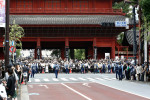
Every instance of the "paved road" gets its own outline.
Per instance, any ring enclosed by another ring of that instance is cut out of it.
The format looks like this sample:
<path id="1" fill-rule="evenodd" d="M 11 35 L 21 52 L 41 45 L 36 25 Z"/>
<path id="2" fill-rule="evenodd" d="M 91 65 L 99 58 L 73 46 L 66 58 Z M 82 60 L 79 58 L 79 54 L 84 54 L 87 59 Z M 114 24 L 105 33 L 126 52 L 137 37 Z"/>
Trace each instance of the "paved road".
<path id="1" fill-rule="evenodd" d="M 37 74 L 36 73 L 35 78 L 31 78 L 30 81 L 27 86 L 28 93 L 24 94 L 27 96 L 29 96 L 29 99 L 32 100 L 79 100 L 150 100 L 149 89 L 150 91 L 150 84 L 144 83 L 135 82 L 123 80 L 123 81 L 116 80 L 114 74 L 59 74 L 59 76 L 57 80 L 54 75 L 55 74 Z M 22 91 L 24 90 L 23 88 Z M 26 99 L 21 99 L 24 100 Z"/>
<path id="2" fill-rule="evenodd" d="M 117 79 L 113 76 L 108 74 L 109 75 L 97 74 L 59 74 L 57 80 L 54 75 L 55 74 L 37 74 L 36 73 L 35 78 L 31 78 L 30 77 L 29 84 L 34 84 L 49 83 L 66 83 L 70 82 L 68 83 L 73 82 L 73 83 L 76 82 L 91 82 L 93 80 L 110 81 L 116 80 Z"/>

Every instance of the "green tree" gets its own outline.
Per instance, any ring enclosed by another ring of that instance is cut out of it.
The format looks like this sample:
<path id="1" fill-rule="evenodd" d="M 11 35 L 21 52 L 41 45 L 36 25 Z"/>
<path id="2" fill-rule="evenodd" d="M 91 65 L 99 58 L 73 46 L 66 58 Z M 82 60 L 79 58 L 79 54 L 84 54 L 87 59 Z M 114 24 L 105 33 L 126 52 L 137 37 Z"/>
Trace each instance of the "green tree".
<path id="1" fill-rule="evenodd" d="M 123 41 L 124 35 L 123 31 L 122 33 L 119 34 L 117 38 L 118 45 L 119 43 L 121 45 Z"/>
<path id="2" fill-rule="evenodd" d="M 12 40 L 13 42 L 14 40 L 14 46 L 15 48 L 18 47 L 22 49 L 22 43 L 20 39 L 25 36 L 24 35 L 24 33 L 25 35 L 24 30 L 22 27 L 15 23 L 15 22 L 14 20 L 12 25 L 9 25 L 10 31 L 9 36 L 10 44 Z M 14 59 L 13 53 L 12 51 L 12 55 L 11 56 L 14 61 Z M 11 50 L 14 51 L 14 47 L 13 50 Z"/>
<path id="3" fill-rule="evenodd" d="M 18 58 L 21 54 L 21 49 L 16 49 L 16 57 Z"/>
<path id="4" fill-rule="evenodd" d="M 140 5 L 142 9 L 142 12 L 146 19 L 147 20 L 150 22 L 150 0 L 140 0 Z"/>
<path id="5" fill-rule="evenodd" d="M 17 24 L 15 24 L 15 20 L 12 25 L 9 25 L 10 31 L 9 35 L 9 39 L 10 41 L 14 41 L 15 42 L 14 47 L 20 47 L 22 50 L 22 43 L 20 39 L 25 36 L 23 35 L 25 34 L 24 31 L 24 29 L 20 26 Z"/>
<path id="6" fill-rule="evenodd" d="M 123 3 L 125 2 L 123 1 L 121 2 L 115 2 L 113 5 L 113 9 L 122 9 L 124 11 L 122 12 L 126 14 L 126 16 L 130 17 L 131 13 L 128 12 L 131 11 L 130 6 L 130 4 Z"/>
<path id="7" fill-rule="evenodd" d="M 85 49 L 73 49 L 75 50 L 74 54 L 75 52 L 75 58 L 78 59 L 85 59 Z"/>
<path id="8" fill-rule="evenodd" d="M 51 57 L 52 56 L 60 57 L 61 53 L 60 49 L 52 49 Z"/>
<path id="9" fill-rule="evenodd" d="M 148 32 L 149 33 L 150 31 L 150 0 L 140 0 L 139 4 L 140 4 L 141 9 L 142 13 L 141 12 L 142 19 L 141 17 L 142 21 L 141 29 L 145 31 L 140 35 L 147 35 Z M 144 39 L 150 40 L 150 34 L 148 34 L 149 35 Z"/>

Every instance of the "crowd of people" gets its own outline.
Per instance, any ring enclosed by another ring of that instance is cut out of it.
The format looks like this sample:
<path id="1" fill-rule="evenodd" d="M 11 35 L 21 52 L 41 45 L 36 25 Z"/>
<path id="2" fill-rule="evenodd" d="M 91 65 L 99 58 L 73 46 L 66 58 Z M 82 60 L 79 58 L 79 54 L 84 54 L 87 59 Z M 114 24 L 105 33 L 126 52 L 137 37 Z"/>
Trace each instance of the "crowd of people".
<path id="1" fill-rule="evenodd" d="M 81 73 L 83 74 L 88 73 L 92 73 L 96 74 L 101 73 L 115 73 L 117 79 L 121 80 L 124 78 L 128 80 L 134 80 L 143 81 L 146 79 L 150 79 L 150 70 L 149 66 L 146 65 L 148 64 L 137 65 L 135 66 L 132 59 L 126 60 L 121 60 L 103 59 L 93 60 L 95 59 L 79 60 L 76 59 L 72 60 L 73 59 L 68 60 L 66 59 L 62 60 L 61 58 L 56 58 L 58 59 L 42 59 L 38 60 L 28 59 L 18 59 L 16 64 L 9 64 L 5 70 L 4 61 L 1 61 L 0 66 L 0 87 L 5 86 L 5 88 L 7 95 L 3 95 L 5 94 L 5 90 L 4 92 L 0 94 L 0 98 L 2 98 L 4 99 L 0 99 L 1 100 L 5 100 L 4 98 L 10 98 L 10 100 L 13 98 L 16 100 L 17 95 L 17 91 L 18 84 L 24 83 L 23 82 L 24 76 L 24 73 L 27 73 L 27 81 L 29 81 L 29 78 L 34 78 L 35 74 L 40 73 L 55 73 L 57 79 L 58 75 L 58 73 L 64 73 L 68 74 L 73 73 Z"/>

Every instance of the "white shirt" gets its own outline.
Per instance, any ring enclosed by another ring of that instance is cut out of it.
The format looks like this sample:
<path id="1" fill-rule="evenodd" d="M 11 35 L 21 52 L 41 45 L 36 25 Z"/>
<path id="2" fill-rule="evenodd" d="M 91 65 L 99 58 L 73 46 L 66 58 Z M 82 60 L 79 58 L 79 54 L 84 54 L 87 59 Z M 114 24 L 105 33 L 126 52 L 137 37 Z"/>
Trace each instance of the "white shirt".
<path id="1" fill-rule="evenodd" d="M 5 88 L 2 83 L 1 85 L 0 83 L 0 94 L 2 98 L 7 98 L 7 96 Z"/>

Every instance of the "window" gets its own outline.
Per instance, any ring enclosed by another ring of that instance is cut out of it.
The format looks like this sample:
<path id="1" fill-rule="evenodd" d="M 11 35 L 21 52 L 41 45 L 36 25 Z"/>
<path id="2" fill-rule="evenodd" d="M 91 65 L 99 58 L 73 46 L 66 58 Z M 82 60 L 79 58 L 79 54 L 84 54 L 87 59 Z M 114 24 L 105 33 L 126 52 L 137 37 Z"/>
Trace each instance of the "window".
<path id="1" fill-rule="evenodd" d="M 61 0 L 45 0 L 45 8 L 61 8 Z"/>
<path id="2" fill-rule="evenodd" d="M 89 8 L 89 1 L 87 0 L 73 0 L 73 8 Z"/>
<path id="3" fill-rule="evenodd" d="M 32 0 L 17 0 L 17 8 L 32 8 Z"/>

